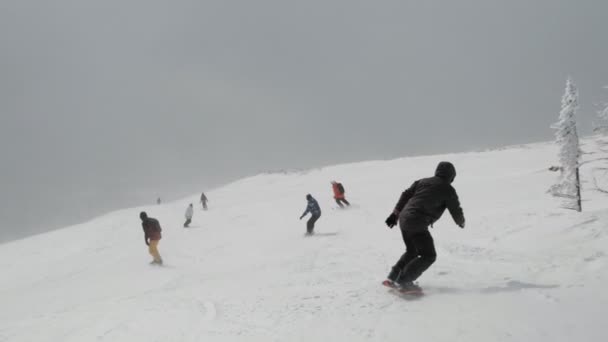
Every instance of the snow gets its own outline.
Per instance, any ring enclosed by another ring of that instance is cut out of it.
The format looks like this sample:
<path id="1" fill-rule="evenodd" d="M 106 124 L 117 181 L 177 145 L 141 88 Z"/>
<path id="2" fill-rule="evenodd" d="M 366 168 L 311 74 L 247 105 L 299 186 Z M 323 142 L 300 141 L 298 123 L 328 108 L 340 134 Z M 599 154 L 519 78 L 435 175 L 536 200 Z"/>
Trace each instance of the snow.
<path id="1" fill-rule="evenodd" d="M 602 161 L 582 164 L 584 213 L 559 208 L 559 201 L 545 193 L 557 175 L 547 169 L 556 162 L 557 149 L 553 144 L 541 143 L 490 151 L 363 162 L 289 174 L 266 174 L 241 180 L 206 194 L 211 199 L 209 212 L 196 207 L 191 229 L 182 228 L 184 207 L 198 201 L 199 193 L 173 203 L 117 211 L 80 225 L 0 245 L 0 341 L 131 341 L 480 341 L 608 341 L 608 330 L 604 324 L 608 295 L 607 242 L 608 206 L 607 195 L 594 190 L 590 176 Z M 415 179 L 430 175 L 440 160 L 453 161 L 458 173 L 454 185 L 459 193 L 467 221 L 464 231 L 456 226 L 447 213 L 432 230 L 438 253 L 438 260 L 418 281 L 428 295 L 416 300 L 403 299 L 379 285 L 404 249 L 398 229 L 389 230 L 383 223 L 400 195 Z M 151 266 L 138 216 L 141 209 L 160 220 L 164 234 L 158 248 L 167 266 Z M 324 210 L 314 237 L 304 238 L 305 221 L 298 221 L 307 193 L 313 194 Z M 352 208 L 340 211 L 333 202 L 330 180 L 342 181 Z M 597 160 L 601 157 L 592 138 L 581 140 L 583 151 L 597 153 L 582 158 Z"/>

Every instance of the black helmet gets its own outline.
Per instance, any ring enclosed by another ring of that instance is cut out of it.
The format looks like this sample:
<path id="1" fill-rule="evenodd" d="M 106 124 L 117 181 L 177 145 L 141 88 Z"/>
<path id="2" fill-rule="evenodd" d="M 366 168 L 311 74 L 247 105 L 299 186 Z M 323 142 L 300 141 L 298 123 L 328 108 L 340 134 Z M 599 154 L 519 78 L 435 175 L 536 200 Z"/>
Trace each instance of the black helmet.
<path id="1" fill-rule="evenodd" d="M 312 195 L 311 194 L 307 194 L 306 197 L 306 199 L 310 201 L 312 199 Z"/>
<path id="2" fill-rule="evenodd" d="M 143 211 L 141 211 L 139 216 L 141 220 L 143 220 L 147 218 L 147 213 Z"/>

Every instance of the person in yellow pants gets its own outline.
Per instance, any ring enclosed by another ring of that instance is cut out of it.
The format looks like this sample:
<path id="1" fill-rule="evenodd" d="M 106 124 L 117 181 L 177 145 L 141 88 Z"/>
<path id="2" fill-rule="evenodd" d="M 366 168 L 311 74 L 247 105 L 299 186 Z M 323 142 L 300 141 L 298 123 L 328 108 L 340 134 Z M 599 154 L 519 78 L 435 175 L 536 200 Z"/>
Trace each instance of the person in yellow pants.
<path id="1" fill-rule="evenodd" d="M 151 264 L 155 264 L 162 265 L 163 261 L 158 251 L 158 244 L 161 238 L 161 233 L 162 229 L 159 224 L 158 220 L 147 216 L 147 212 L 140 212 L 140 218 L 142 221 L 142 227 L 144 231 L 145 237 L 145 242 L 148 246 L 149 252 L 153 257 Z"/>
<path id="2" fill-rule="evenodd" d="M 162 263 L 162 259 L 158 251 L 158 246 L 159 240 L 150 240 L 148 244 L 149 248 L 149 253 L 153 258 L 152 264 L 153 263 L 163 264 Z"/>

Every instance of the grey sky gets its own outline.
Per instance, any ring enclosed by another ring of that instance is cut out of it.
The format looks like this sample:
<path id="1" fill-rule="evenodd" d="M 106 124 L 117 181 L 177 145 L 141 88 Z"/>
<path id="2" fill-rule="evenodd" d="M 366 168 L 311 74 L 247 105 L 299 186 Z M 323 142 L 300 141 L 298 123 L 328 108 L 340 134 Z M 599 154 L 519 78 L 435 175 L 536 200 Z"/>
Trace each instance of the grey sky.
<path id="1" fill-rule="evenodd" d="M 0 241 L 84 220 L 108 210 L 154 201 L 157 195 L 170 199 L 196 192 L 235 178 L 267 170 L 312 167 L 351 161 L 484 148 L 553 138 L 549 125 L 556 120 L 566 76 L 571 75 L 581 91 L 580 127 L 587 133 L 594 115 L 593 103 L 608 99 L 608 92 L 600 87 L 608 83 L 608 2 L 603 0 L 401 1 L 309 0 L 305 1 L 151 0 L 58 1 L 0 0 L 0 188 Z"/>

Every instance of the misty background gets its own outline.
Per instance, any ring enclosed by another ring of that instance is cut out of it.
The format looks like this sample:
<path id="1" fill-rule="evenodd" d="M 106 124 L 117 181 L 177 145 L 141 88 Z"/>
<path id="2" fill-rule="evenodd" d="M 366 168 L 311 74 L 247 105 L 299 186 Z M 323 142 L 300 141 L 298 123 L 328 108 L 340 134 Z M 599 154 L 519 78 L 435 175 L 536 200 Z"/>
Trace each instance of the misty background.
<path id="1" fill-rule="evenodd" d="M 304 1 L 154 0 L 56 1 L 0 0 L 0 242 L 76 223 L 118 208 L 154 203 L 158 196 L 167 201 L 206 190 L 241 177 L 271 170 L 308 168 L 353 161 L 482 149 L 554 138 L 549 125 L 557 120 L 566 77 L 571 76 L 580 90 L 579 130 L 588 134 L 595 115 L 594 103 L 608 100 L 608 41 L 607 0 L 403 1 L 310 0 Z"/>

